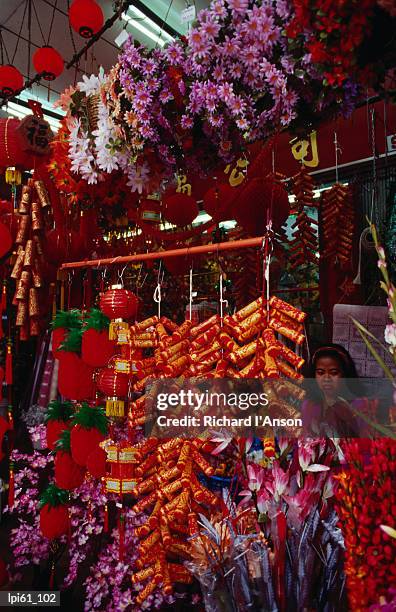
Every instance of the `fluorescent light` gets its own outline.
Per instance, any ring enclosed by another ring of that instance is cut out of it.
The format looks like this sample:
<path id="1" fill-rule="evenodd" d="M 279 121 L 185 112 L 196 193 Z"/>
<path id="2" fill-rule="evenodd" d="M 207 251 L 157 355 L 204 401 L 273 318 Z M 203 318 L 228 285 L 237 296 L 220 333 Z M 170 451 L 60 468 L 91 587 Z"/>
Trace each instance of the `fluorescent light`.
<path id="1" fill-rule="evenodd" d="M 122 19 L 130 24 L 134 28 L 142 33 L 159 45 L 164 46 L 167 42 L 175 40 L 174 38 L 161 28 L 141 11 L 134 7 L 129 7 L 129 11 L 133 12 L 134 16 L 123 12 Z M 136 19 L 142 19 L 144 22 L 159 33 L 157 34 L 149 29 L 139 21 Z"/>

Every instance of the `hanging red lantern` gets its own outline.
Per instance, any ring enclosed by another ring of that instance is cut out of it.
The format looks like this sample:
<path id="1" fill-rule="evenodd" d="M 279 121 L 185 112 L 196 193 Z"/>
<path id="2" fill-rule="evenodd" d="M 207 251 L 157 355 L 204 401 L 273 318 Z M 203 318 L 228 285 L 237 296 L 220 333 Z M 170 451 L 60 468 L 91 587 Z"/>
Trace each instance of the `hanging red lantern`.
<path id="1" fill-rule="evenodd" d="M 90 38 L 102 28 L 104 23 L 104 17 L 101 7 L 93 0 L 74 0 L 69 10 L 69 19 L 71 27 L 84 38 Z"/>
<path id="2" fill-rule="evenodd" d="M 131 292 L 125 289 L 120 285 L 113 285 L 111 289 L 110 289 L 100 296 L 100 308 L 105 315 L 114 320 L 119 318 L 124 319 L 129 319 L 134 317 L 137 311 L 138 301 L 135 295 Z"/>
<path id="3" fill-rule="evenodd" d="M 214 186 L 207 191 L 204 196 L 204 211 L 211 216 L 216 223 L 232 219 L 232 205 L 235 198 L 238 194 L 238 188 L 229 185 L 225 183 L 223 183 Z"/>
<path id="4" fill-rule="evenodd" d="M 22 122 L 19 119 L 9 117 L 8 119 L 2 118 L 0 120 L 0 168 L 14 167 L 16 170 L 21 169 L 25 169 L 30 170 L 34 165 L 34 157 L 30 154 L 23 150 L 23 145 L 21 136 L 18 130 Z"/>
<path id="5" fill-rule="evenodd" d="M 81 486 L 84 481 L 86 469 L 83 467 L 75 463 L 71 456 L 70 452 L 62 450 L 57 450 L 54 465 L 54 469 L 55 483 L 60 489 L 71 490 Z"/>
<path id="6" fill-rule="evenodd" d="M 52 81 L 62 74 L 64 67 L 64 61 L 59 52 L 50 46 L 44 46 L 38 49 L 37 49 L 33 56 L 33 63 L 37 73 L 42 75 L 45 80 Z"/>
<path id="7" fill-rule="evenodd" d="M 68 533 L 69 527 L 69 511 L 67 505 L 60 505 L 52 506 L 48 504 L 44 504 L 40 511 L 40 529 L 43 536 L 52 540 L 60 537 Z"/>
<path id="8" fill-rule="evenodd" d="M 0 95 L 4 97 L 12 96 L 23 87 L 24 82 L 23 77 L 21 73 L 18 69 L 11 65 L 2 65 L 0 68 Z"/>
<path id="9" fill-rule="evenodd" d="M 279 229 L 286 220 L 289 214 L 289 206 L 288 195 L 283 186 L 276 182 L 270 177 L 264 177 L 250 179 L 234 201 L 232 209 L 233 216 L 242 227 L 252 236 L 259 236 L 265 233 L 267 222 L 267 214 L 270 214 L 274 229 Z"/>
<path id="10" fill-rule="evenodd" d="M 99 446 L 91 452 L 87 459 L 86 467 L 89 473 L 96 478 L 102 478 L 106 473 L 106 463 L 107 455 L 104 449 Z"/>
<path id="11" fill-rule="evenodd" d="M 106 368 L 101 370 L 97 378 L 97 386 L 99 391 L 105 395 L 111 397 L 126 397 L 128 393 L 129 379 L 128 375 L 116 371 L 112 368 Z"/>
<path id="12" fill-rule="evenodd" d="M 163 213 L 164 217 L 168 222 L 178 226 L 185 226 L 191 224 L 198 215 L 199 213 L 199 208 L 194 198 L 184 193 L 175 193 L 166 196 L 163 200 Z"/>

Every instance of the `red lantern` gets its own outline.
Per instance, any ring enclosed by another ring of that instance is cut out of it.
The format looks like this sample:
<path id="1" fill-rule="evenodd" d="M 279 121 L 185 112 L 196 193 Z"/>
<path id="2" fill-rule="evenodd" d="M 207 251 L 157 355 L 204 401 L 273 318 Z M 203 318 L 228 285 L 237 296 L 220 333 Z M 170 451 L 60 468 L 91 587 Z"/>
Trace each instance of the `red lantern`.
<path id="1" fill-rule="evenodd" d="M 109 340 L 108 334 L 108 330 L 99 330 L 91 328 L 84 332 L 82 338 L 82 360 L 87 364 L 93 367 L 97 368 L 106 366 L 111 358 L 117 353 L 117 345 L 115 341 Z"/>
<path id="2" fill-rule="evenodd" d="M 75 0 L 70 7 L 69 14 L 70 25 L 80 35 L 85 38 L 90 38 L 95 34 L 103 27 L 104 19 L 103 13 L 101 7 L 93 0 Z"/>
<path id="3" fill-rule="evenodd" d="M 97 379 L 97 387 L 100 392 L 109 397 L 126 397 L 128 393 L 129 379 L 128 375 L 123 373 L 117 372 L 112 368 L 106 368 L 101 370 Z"/>
<path id="4" fill-rule="evenodd" d="M 68 507 L 64 505 L 52 506 L 45 504 L 40 511 L 40 528 L 43 536 L 49 539 L 56 539 L 68 533 L 69 527 L 69 514 Z"/>
<path id="5" fill-rule="evenodd" d="M 275 229 L 280 228 L 286 220 L 289 214 L 289 208 L 288 195 L 285 189 L 279 184 L 273 181 L 273 178 L 252 178 L 241 191 L 233 204 L 233 216 L 244 229 L 252 236 L 259 236 L 265 233 L 267 222 L 267 215 L 272 203 L 272 222 Z"/>
<path id="6" fill-rule="evenodd" d="M 125 289 L 120 285 L 114 285 L 111 289 L 102 294 L 100 300 L 100 308 L 105 315 L 112 319 L 127 319 L 135 317 L 137 311 L 138 301 L 135 295 L 131 292 Z"/>
<path id="7" fill-rule="evenodd" d="M 85 468 L 75 463 L 69 452 L 59 450 L 56 454 L 54 466 L 55 485 L 62 489 L 71 490 L 81 486 L 84 480 L 86 471 Z"/>
<path id="8" fill-rule="evenodd" d="M 46 425 L 46 434 L 47 448 L 54 451 L 56 442 L 59 440 L 63 431 L 70 428 L 68 422 L 61 420 L 49 420 Z"/>
<path id="9" fill-rule="evenodd" d="M 231 219 L 232 219 L 232 205 L 235 198 L 238 194 L 238 188 L 229 185 L 224 182 L 209 189 L 204 196 L 204 209 L 213 219 L 217 223 Z"/>
<path id="10" fill-rule="evenodd" d="M 95 396 L 95 387 L 93 379 L 94 369 L 84 363 L 79 356 L 75 353 L 67 351 L 59 351 L 58 389 L 61 395 L 67 399 L 73 399 L 79 401 L 93 399 Z"/>
<path id="11" fill-rule="evenodd" d="M 166 196 L 163 200 L 163 215 L 168 222 L 178 226 L 185 226 L 191 224 L 198 215 L 199 213 L 198 205 L 193 197 L 183 193 L 176 193 Z"/>
<path id="12" fill-rule="evenodd" d="M 79 425 L 74 425 L 71 431 L 70 441 L 71 443 L 71 452 L 73 460 L 80 466 L 86 466 L 88 458 L 92 452 L 96 450 L 100 443 L 104 440 L 104 436 L 98 429 L 92 428 L 87 429 Z"/>
<path id="13" fill-rule="evenodd" d="M 158 225 L 161 220 L 161 203 L 157 200 L 148 198 L 142 200 L 139 205 L 138 214 L 138 219 L 143 223 L 147 223 L 151 225 Z"/>
<path id="14" fill-rule="evenodd" d="M 42 75 L 45 80 L 51 81 L 61 75 L 64 69 L 64 61 L 60 53 L 50 46 L 44 46 L 38 49 L 37 49 L 33 56 L 33 63 L 37 73 Z"/>
<path id="15" fill-rule="evenodd" d="M 89 473 L 96 478 L 102 478 L 106 473 L 106 461 L 107 455 L 104 449 L 99 446 L 91 452 L 87 459 L 86 467 Z"/>
<path id="16" fill-rule="evenodd" d="M 3 97 L 12 96 L 23 87 L 24 82 L 23 77 L 21 73 L 18 69 L 11 65 L 2 65 L 0 68 L 0 95 Z"/>

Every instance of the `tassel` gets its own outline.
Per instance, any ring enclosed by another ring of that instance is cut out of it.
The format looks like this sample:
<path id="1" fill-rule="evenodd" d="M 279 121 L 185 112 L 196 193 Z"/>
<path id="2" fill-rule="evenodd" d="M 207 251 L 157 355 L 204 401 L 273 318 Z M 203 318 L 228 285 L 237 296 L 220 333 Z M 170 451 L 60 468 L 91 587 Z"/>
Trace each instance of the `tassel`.
<path id="1" fill-rule="evenodd" d="M 119 520 L 119 560 L 122 561 L 124 557 L 124 543 L 125 529 L 124 524 L 125 518 L 122 513 L 120 513 Z"/>
<path id="2" fill-rule="evenodd" d="M 9 481 L 8 502 L 8 507 L 11 508 L 14 506 L 15 496 L 15 487 L 14 470 L 14 466 L 13 462 L 10 462 L 9 475 Z"/>
<path id="3" fill-rule="evenodd" d="M 54 589 L 55 577 L 55 563 L 53 560 L 51 564 L 51 569 L 49 581 L 49 590 L 53 590 Z"/>
<path id="4" fill-rule="evenodd" d="M 13 383 L 13 371 L 12 352 L 11 345 L 9 342 L 7 345 L 7 350 L 5 368 L 5 381 L 7 385 L 12 385 Z"/>
<path id="5" fill-rule="evenodd" d="M 109 504 L 105 503 L 104 510 L 104 522 L 103 531 L 104 533 L 108 533 L 109 529 L 109 524 L 108 509 L 108 505 Z"/>

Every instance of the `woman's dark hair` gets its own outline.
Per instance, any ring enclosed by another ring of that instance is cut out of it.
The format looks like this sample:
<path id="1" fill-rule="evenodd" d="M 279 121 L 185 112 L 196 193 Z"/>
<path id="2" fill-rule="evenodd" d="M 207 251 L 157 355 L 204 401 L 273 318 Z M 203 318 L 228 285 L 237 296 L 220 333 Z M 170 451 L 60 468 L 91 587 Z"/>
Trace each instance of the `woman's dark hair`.
<path id="1" fill-rule="evenodd" d="M 347 350 L 339 344 L 329 343 L 316 349 L 312 355 L 306 373 L 307 378 L 306 383 L 307 396 L 311 399 L 320 400 L 322 396 L 315 380 L 316 365 L 319 358 L 326 357 L 331 357 L 337 361 L 342 372 L 342 376 L 346 379 L 346 386 L 352 397 L 361 396 L 362 393 L 361 384 L 359 384 L 355 363 Z"/>

